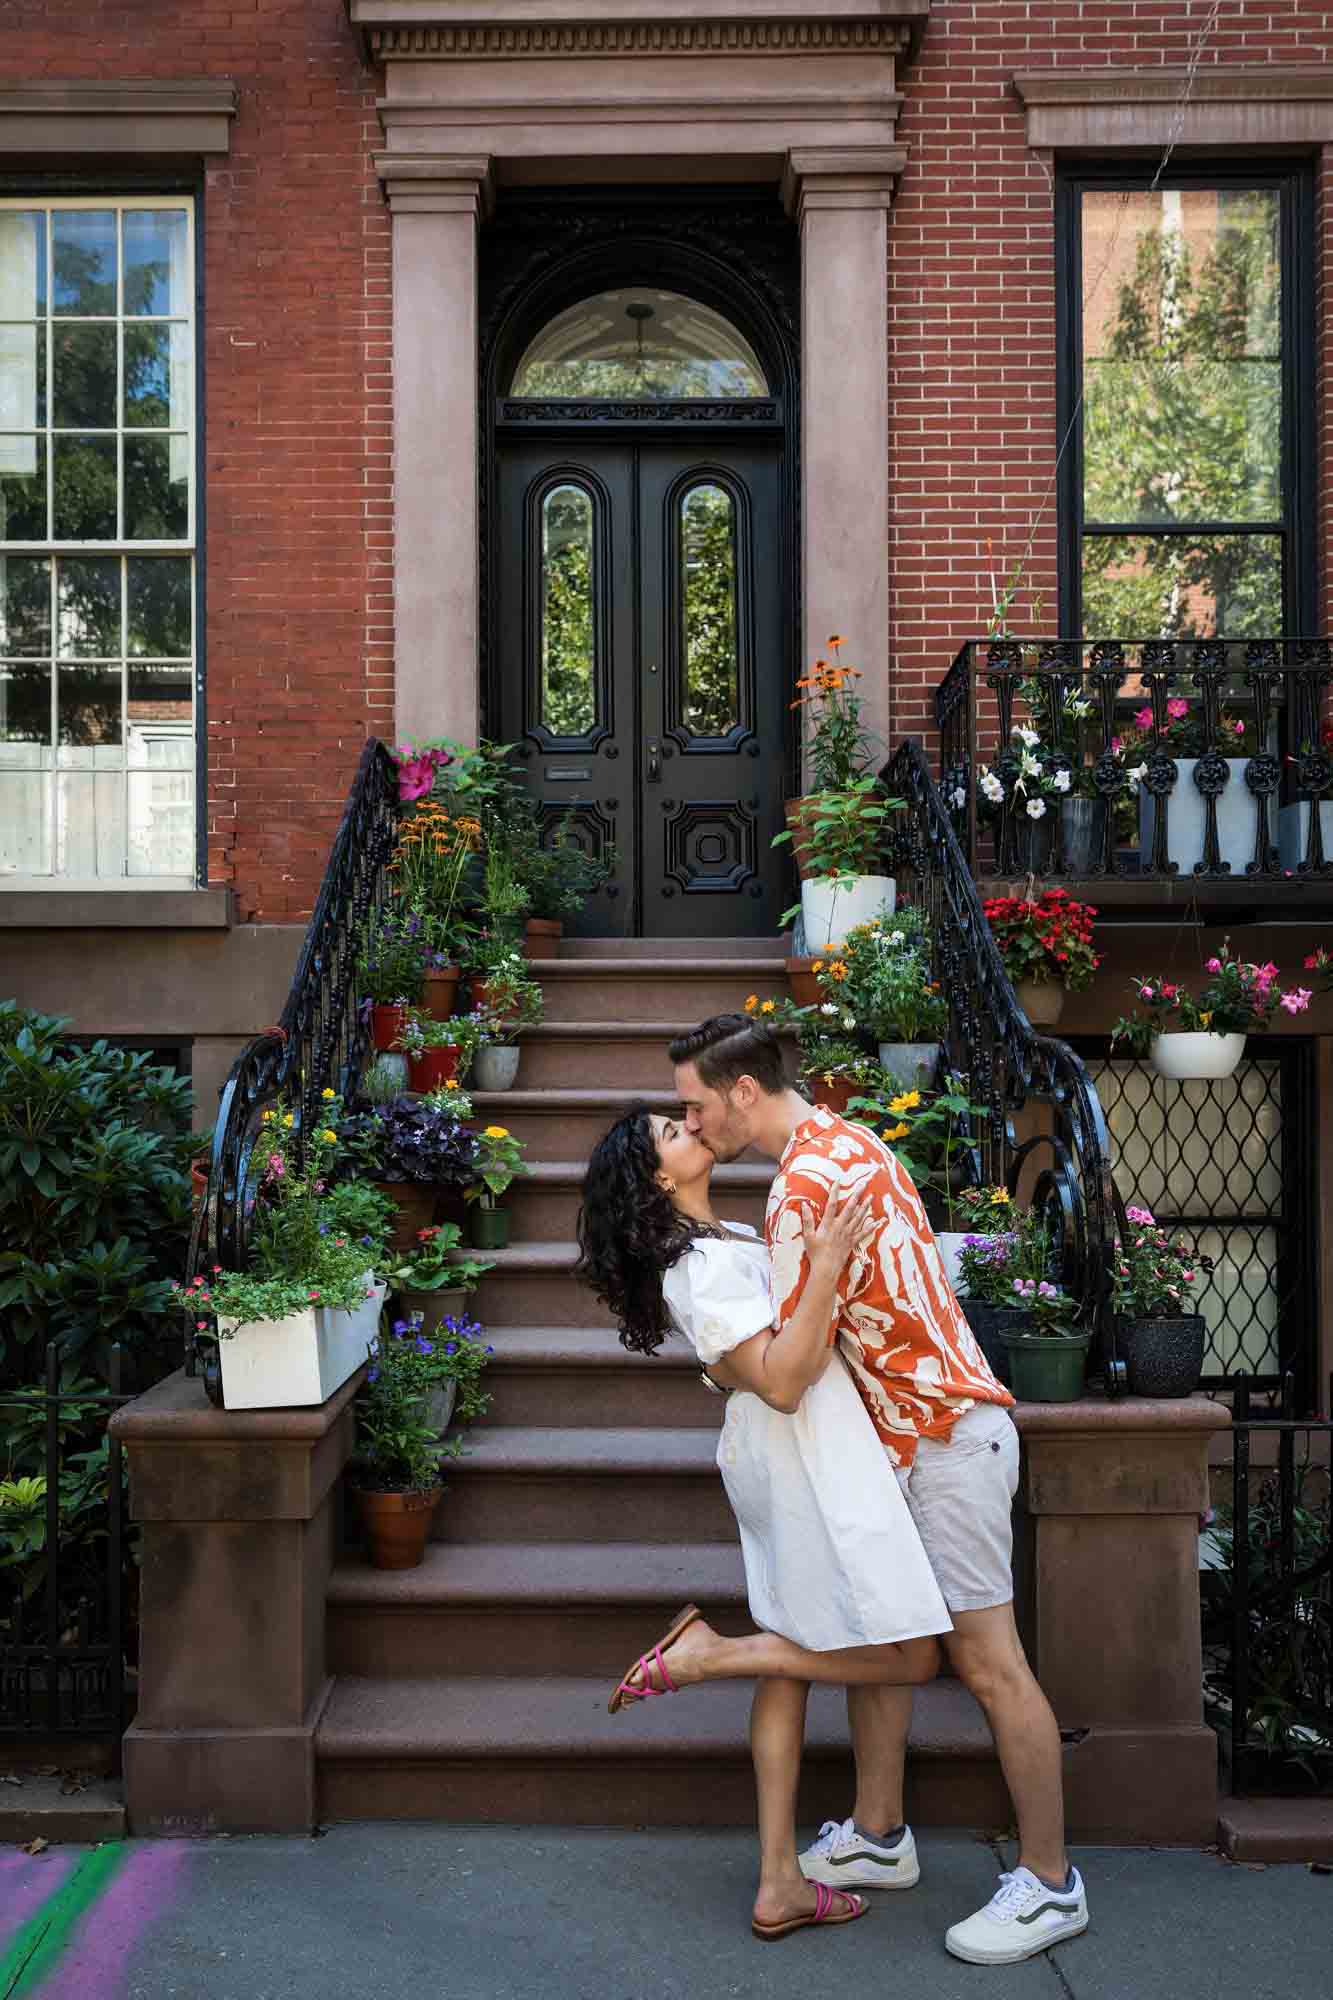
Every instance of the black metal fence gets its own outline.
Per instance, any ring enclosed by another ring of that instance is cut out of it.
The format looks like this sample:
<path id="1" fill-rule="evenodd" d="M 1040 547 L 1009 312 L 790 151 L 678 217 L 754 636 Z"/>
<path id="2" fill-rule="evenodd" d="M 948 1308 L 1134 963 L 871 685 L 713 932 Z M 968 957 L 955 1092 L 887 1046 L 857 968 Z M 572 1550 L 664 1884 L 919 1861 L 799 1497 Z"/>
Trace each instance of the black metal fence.
<path id="1" fill-rule="evenodd" d="M 111 1414 L 131 1398 L 121 1392 L 121 1350 L 112 1348 L 107 1391 L 62 1391 L 59 1349 L 48 1345 L 43 1388 L 0 1392 L 0 1432 L 10 1449 L 0 1464 L 0 1674 L 0 1741 L 53 1737 L 120 1739 L 126 1723 L 127 1583 L 127 1516 L 121 1446 L 109 1430 Z M 40 1454 L 43 1473 L 22 1472 Z"/>
<path id="2" fill-rule="evenodd" d="M 1256 1413 L 1255 1386 L 1243 1377 L 1233 1382 L 1232 1495 L 1204 1537 L 1205 1567 L 1201 1570 L 1206 1713 L 1220 1734 L 1233 1793 L 1333 1794 L 1333 1591 L 1331 1585 L 1329 1454 L 1333 1423 L 1328 1417 L 1296 1417 L 1294 1379 L 1286 1377 L 1278 1404 Z"/>

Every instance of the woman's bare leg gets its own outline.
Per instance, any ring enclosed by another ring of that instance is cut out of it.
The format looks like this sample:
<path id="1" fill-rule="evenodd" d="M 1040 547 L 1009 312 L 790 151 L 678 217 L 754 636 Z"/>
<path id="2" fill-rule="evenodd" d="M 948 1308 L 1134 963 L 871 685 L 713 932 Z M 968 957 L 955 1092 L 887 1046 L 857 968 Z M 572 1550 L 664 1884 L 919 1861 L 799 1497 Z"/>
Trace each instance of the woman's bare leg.
<path id="1" fill-rule="evenodd" d="M 664 1655 L 671 1681 L 678 1687 L 719 1679 L 777 1679 L 838 1685 L 883 1684 L 916 1685 L 931 1679 L 939 1669 L 940 1650 L 935 1638 L 919 1638 L 891 1644 L 815 1652 L 768 1632 L 726 1639 L 700 1619 L 690 1624 Z M 637 1666 L 627 1678 L 631 1685 L 640 1685 L 642 1676 Z M 651 1684 L 663 1685 L 650 1658 Z"/>
<path id="2" fill-rule="evenodd" d="M 770 1678 L 756 1681 L 750 1719 L 750 1741 L 755 1770 L 760 1851 L 760 1876 L 753 1912 L 759 1923 L 777 1923 L 799 1915 L 813 1914 L 816 1905 L 814 1891 L 799 1869 L 795 1829 L 796 1800 L 809 1684 Z"/>

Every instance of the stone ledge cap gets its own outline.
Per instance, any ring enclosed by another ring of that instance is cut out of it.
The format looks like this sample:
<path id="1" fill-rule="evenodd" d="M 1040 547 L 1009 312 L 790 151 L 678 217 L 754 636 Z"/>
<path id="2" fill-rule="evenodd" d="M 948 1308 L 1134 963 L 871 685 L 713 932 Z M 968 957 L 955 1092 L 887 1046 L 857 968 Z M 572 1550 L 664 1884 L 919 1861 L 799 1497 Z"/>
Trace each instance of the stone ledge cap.
<path id="1" fill-rule="evenodd" d="M 275 1410 L 231 1411 L 216 1409 L 206 1397 L 201 1377 L 189 1378 L 182 1368 L 125 1406 L 111 1420 L 110 1431 L 122 1444 L 168 1446 L 176 1445 L 267 1444 L 313 1447 L 334 1429 L 364 1380 L 363 1366 L 325 1403 L 316 1407 Z"/>
<path id="2" fill-rule="evenodd" d="M 1185 66 L 1144 68 L 1058 69 L 1014 72 L 1011 80 L 1015 93 L 1025 105 L 1110 104 L 1132 102 L 1175 104 L 1180 98 L 1190 75 Z M 1333 64 L 1267 65 L 1261 68 L 1227 64 L 1198 68 L 1189 91 L 1189 102 L 1230 102 L 1259 100 L 1289 102 L 1333 100 L 1333 68 Z"/>
<path id="3" fill-rule="evenodd" d="M 231 928 L 234 916 L 231 889 L 226 885 L 211 885 L 205 888 L 172 890 L 122 888 L 76 889 L 0 889 L 0 929 L 41 929 L 190 930 Z"/>
<path id="4" fill-rule="evenodd" d="M 1057 1437 L 1183 1432 L 1207 1434 L 1231 1428 L 1231 1412 L 1226 1406 L 1201 1396 L 1181 1399 L 1129 1397 L 1110 1399 L 1103 1396 L 1089 1396 L 1072 1403 L 1018 1403 L 1010 1414 L 1025 1440 Z"/>
<path id="5" fill-rule="evenodd" d="M 1034 149 L 1096 152 L 1150 150 L 1168 143 L 1183 150 L 1196 149 L 1302 147 L 1333 143 L 1333 65 L 1274 64 L 1261 67 L 1213 63 L 1192 73 L 1185 67 L 1058 69 L 1013 72 L 1010 87 L 1025 110 L 1027 144 Z"/>
<path id="6" fill-rule="evenodd" d="M 228 153 L 231 123 L 237 112 L 237 87 L 230 78 L 213 79 L 52 79 L 0 85 L 0 152 L 45 152 L 151 154 Z"/>

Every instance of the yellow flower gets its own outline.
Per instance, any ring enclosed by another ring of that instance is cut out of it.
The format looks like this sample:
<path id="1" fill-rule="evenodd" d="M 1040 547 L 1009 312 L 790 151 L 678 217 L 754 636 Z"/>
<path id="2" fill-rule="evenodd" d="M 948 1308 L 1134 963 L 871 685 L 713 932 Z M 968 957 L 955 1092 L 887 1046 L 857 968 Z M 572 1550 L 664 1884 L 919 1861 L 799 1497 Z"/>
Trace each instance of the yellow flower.
<path id="1" fill-rule="evenodd" d="M 322 1100 L 326 1102 L 335 1099 L 337 1093 L 331 1088 L 326 1088 L 321 1092 Z"/>
<path id="2" fill-rule="evenodd" d="M 770 999 L 763 1002 L 759 1010 L 763 1014 L 769 1014 L 776 1010 L 776 1001 Z"/>
<path id="3" fill-rule="evenodd" d="M 824 970 L 825 961 L 821 958 L 813 961 L 812 968 L 813 972 L 817 974 Z"/>
<path id="4" fill-rule="evenodd" d="M 899 1116 L 906 1111 L 919 1107 L 921 1100 L 919 1091 L 911 1091 L 890 1099 L 890 1110 Z"/>
<path id="5" fill-rule="evenodd" d="M 444 1087 L 449 1090 L 458 1090 L 460 1087 L 456 1078 L 446 1078 Z"/>
<path id="6" fill-rule="evenodd" d="M 326 1143 L 333 1144 L 337 1142 L 337 1133 L 331 1129 L 325 1128 L 320 1135 L 321 1139 Z"/>
<path id="7" fill-rule="evenodd" d="M 282 1122 L 285 1128 L 291 1128 L 294 1123 L 294 1114 L 288 1113 L 284 1115 Z"/>
<path id="8" fill-rule="evenodd" d="M 510 1136 L 507 1128 L 495 1125 L 484 1128 L 484 1136 L 494 1140 L 506 1139 Z"/>
<path id="9" fill-rule="evenodd" d="M 757 994 L 752 994 L 745 999 L 744 1010 L 747 1013 L 753 1013 L 759 1004 Z"/>
<path id="10" fill-rule="evenodd" d="M 266 1110 L 262 1113 L 261 1122 L 266 1123 L 272 1122 L 276 1115 L 272 1109 Z"/>
<path id="11" fill-rule="evenodd" d="M 1005 1204 L 1009 1204 L 1011 1199 L 1009 1192 L 1003 1188 L 997 1188 L 993 1190 L 992 1197 L 993 1202 L 998 1205 Z"/>
<path id="12" fill-rule="evenodd" d="M 910 1130 L 909 1124 L 900 1123 L 886 1131 L 885 1140 L 893 1141 L 907 1136 Z"/>
<path id="13" fill-rule="evenodd" d="M 838 982 L 844 981 L 848 976 L 848 968 L 844 962 L 839 959 L 831 962 L 828 967 L 829 977 Z"/>
<path id="14" fill-rule="evenodd" d="M 1209 1027 L 1212 1017 L 1212 1012 L 1200 1013 L 1198 1017 L 1200 1026 L 1205 1029 Z"/>

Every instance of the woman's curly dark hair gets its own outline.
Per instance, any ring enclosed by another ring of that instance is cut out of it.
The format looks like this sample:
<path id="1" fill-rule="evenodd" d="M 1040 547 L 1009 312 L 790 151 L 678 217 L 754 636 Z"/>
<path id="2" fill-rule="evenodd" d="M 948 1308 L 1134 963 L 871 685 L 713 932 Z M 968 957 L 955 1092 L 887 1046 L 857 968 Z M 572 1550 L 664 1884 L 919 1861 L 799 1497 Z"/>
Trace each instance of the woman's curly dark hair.
<path id="1" fill-rule="evenodd" d="M 648 1109 L 641 1104 L 633 1107 L 612 1126 L 594 1148 L 583 1184 L 577 1231 L 581 1255 L 575 1272 L 611 1310 L 619 1322 L 619 1339 L 630 1350 L 652 1355 L 672 1329 L 661 1286 L 664 1273 L 687 1251 L 697 1231 L 678 1213 L 656 1177 L 661 1167 Z"/>

